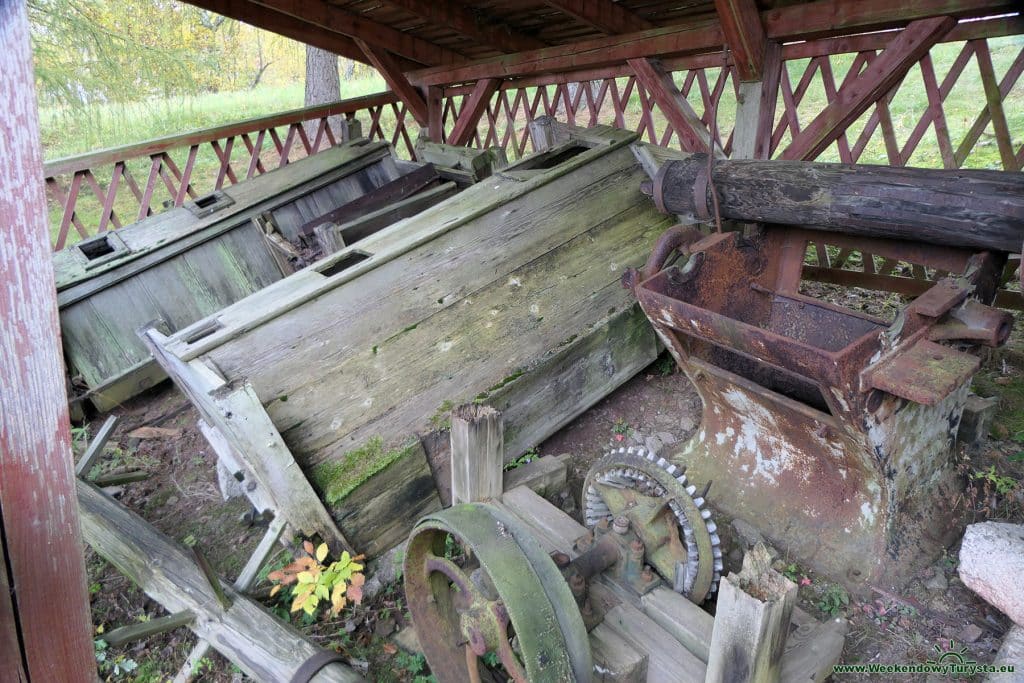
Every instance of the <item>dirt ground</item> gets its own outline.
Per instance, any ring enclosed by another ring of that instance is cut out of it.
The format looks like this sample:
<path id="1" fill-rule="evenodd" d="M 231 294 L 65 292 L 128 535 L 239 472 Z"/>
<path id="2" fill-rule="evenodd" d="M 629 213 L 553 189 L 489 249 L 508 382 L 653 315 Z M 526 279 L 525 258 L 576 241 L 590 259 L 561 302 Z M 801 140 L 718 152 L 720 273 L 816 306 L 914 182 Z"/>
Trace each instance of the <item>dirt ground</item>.
<path id="1" fill-rule="evenodd" d="M 234 579 L 264 532 L 264 527 L 245 517 L 249 506 L 238 499 L 224 504 L 218 492 L 212 451 L 195 427 L 196 414 L 174 387 L 164 385 L 117 410 L 122 421 L 102 463 L 93 474 L 142 467 L 151 474 L 145 481 L 125 485 L 117 497 L 163 532 L 188 545 L 197 545 L 221 575 Z M 932 566 L 897 591 L 852 596 L 836 584 L 799 566 L 792 558 L 781 557 L 778 566 L 800 585 L 800 606 L 817 617 L 844 616 L 851 622 L 843 659 L 847 663 L 922 662 L 935 656 L 935 646 L 947 648 L 951 640 L 979 662 L 991 662 L 1009 621 L 963 586 L 956 576 L 958 546 L 953 546 Z M 555 498 L 566 510 L 578 510 L 580 486 L 591 462 L 615 446 L 644 445 L 669 453 L 697 430 L 702 405 L 694 389 L 666 355 L 537 448 L 539 455 L 571 454 L 568 495 Z M 989 440 L 982 447 L 957 453 L 964 476 L 964 493 L 956 502 L 967 523 L 991 518 L 1024 523 L 1024 345 L 1020 320 L 1008 349 L 996 352 L 974 383 L 977 393 L 1001 397 Z M 270 584 L 262 579 L 252 592 L 271 609 L 323 645 L 340 651 L 372 681 L 432 681 L 421 657 L 398 650 L 389 638 L 409 623 L 399 583 L 391 584 L 361 606 L 346 608 L 338 618 L 317 620 L 289 615 L 284 600 L 268 597 Z M 104 680 L 161 681 L 172 679 L 196 640 L 186 628 L 119 648 L 98 648 L 99 672 Z M 86 551 L 96 639 L 110 629 L 160 616 L 164 611 L 90 550 Z M 198 667 L 196 681 L 230 681 L 244 678 L 231 664 L 212 652 Z M 726 571 L 737 570 L 742 559 L 740 543 L 727 519 L 715 516 L 722 534 Z M 132 439 L 128 435 L 142 425 L 170 430 L 155 438 Z M 267 564 L 277 569 L 288 560 L 283 550 Z M 98 417 L 89 427 L 93 434 L 103 420 Z"/>

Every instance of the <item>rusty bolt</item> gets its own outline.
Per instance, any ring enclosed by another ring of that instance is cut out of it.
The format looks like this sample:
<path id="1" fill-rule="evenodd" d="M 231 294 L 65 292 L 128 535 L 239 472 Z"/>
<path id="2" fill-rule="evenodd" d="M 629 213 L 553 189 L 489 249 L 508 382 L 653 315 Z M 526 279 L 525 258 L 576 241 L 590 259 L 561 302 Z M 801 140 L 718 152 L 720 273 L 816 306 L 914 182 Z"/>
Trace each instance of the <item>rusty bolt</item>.
<path id="1" fill-rule="evenodd" d="M 626 534 L 629 530 L 629 520 L 623 516 L 618 516 L 613 520 L 612 528 L 615 533 L 622 535 Z"/>
<path id="2" fill-rule="evenodd" d="M 595 526 L 594 531 L 596 535 L 601 535 L 605 533 L 609 530 L 609 523 L 607 519 L 600 519 Z"/>

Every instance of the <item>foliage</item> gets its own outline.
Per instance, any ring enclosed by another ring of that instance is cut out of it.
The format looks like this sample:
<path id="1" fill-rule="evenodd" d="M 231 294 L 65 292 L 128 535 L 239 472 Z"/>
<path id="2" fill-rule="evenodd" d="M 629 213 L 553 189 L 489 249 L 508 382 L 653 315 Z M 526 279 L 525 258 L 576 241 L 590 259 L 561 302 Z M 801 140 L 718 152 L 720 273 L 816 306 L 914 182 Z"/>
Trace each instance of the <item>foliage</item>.
<path id="1" fill-rule="evenodd" d="M 411 674 L 413 683 L 436 683 L 436 679 L 433 675 L 426 672 L 426 663 L 425 656 L 421 653 L 408 653 L 401 650 L 396 656 L 394 662 L 397 669 L 402 670 Z"/>
<path id="2" fill-rule="evenodd" d="M 297 559 L 279 570 L 269 573 L 268 578 L 278 584 L 271 590 L 271 596 L 276 595 L 285 586 L 291 586 L 291 612 L 303 611 L 307 616 L 314 616 L 322 600 L 330 602 L 330 615 L 337 616 L 348 601 L 358 605 L 361 601 L 365 577 L 360 571 L 364 566 L 357 561 L 364 559 L 362 555 L 353 557 L 346 551 L 342 553 L 340 558 L 328 565 L 324 564 L 329 551 L 326 542 L 315 548 L 311 542 L 305 541 L 302 546 L 308 555 Z"/>
<path id="3" fill-rule="evenodd" d="M 624 437 L 629 435 L 631 431 L 631 426 L 621 417 L 615 420 L 611 430 L 613 434 L 619 437 Z"/>
<path id="4" fill-rule="evenodd" d="M 516 458 L 505 464 L 504 471 L 509 471 L 524 466 L 540 456 L 540 454 L 536 446 L 533 446 L 526 450 L 523 454 Z"/>
<path id="5" fill-rule="evenodd" d="M 675 359 L 665 351 L 657 360 L 655 365 L 658 372 L 661 376 L 670 376 L 676 371 L 677 367 Z"/>
<path id="6" fill-rule="evenodd" d="M 842 612 L 849 604 L 850 600 L 849 595 L 843 587 L 835 584 L 831 584 L 825 589 L 817 606 L 822 611 L 832 616 L 835 616 Z"/>
<path id="7" fill-rule="evenodd" d="M 125 675 L 130 674 L 137 669 L 138 665 L 135 661 L 123 654 L 117 654 L 112 657 L 110 655 L 108 643 L 102 639 L 96 639 L 94 642 L 94 652 L 98 667 L 101 674 L 106 674 L 112 677 L 121 677 Z"/>
<path id="8" fill-rule="evenodd" d="M 1000 475 L 997 473 L 994 464 L 987 469 L 976 471 L 972 474 L 972 478 L 976 480 L 982 480 L 991 485 L 999 495 L 1006 495 L 1016 489 L 1019 483 L 1017 480 L 1009 476 Z"/>

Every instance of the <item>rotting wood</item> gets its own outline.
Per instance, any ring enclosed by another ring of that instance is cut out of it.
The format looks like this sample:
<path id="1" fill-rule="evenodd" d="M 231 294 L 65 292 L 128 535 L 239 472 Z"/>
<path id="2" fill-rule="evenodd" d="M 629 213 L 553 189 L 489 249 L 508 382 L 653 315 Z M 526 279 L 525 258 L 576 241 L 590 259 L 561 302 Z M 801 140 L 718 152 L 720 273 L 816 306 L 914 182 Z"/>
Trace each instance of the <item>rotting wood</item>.
<path id="1" fill-rule="evenodd" d="M 452 410 L 450 431 L 452 471 L 452 504 L 478 502 L 500 496 L 503 490 L 504 440 L 504 424 L 500 413 L 492 407 L 473 403 L 459 406 Z"/>
<path id="2" fill-rule="evenodd" d="M 455 195 L 459 189 L 455 183 L 445 182 L 436 187 L 426 190 L 408 198 L 332 228 L 343 242 L 335 251 L 345 248 L 344 241 L 357 242 L 401 220 L 415 215 Z"/>
<path id="3" fill-rule="evenodd" d="M 75 476 L 80 477 L 87 476 L 91 469 L 102 455 L 107 444 L 121 418 L 112 415 L 107 418 L 94 437 L 89 443 L 88 447 L 79 459 L 75 467 Z"/>
<path id="4" fill-rule="evenodd" d="M 229 586 L 220 586 L 231 601 L 231 608 L 223 609 L 203 573 L 181 548 L 153 528 L 143 520 L 87 483 L 79 481 L 77 486 L 84 538 L 91 547 L 172 614 L 189 609 L 198 616 L 189 626 L 200 637 L 208 641 L 247 675 L 257 680 L 290 681 L 300 665 L 321 650 L 306 640 L 293 628 L 275 619 L 260 606 Z M 363 680 L 348 667 L 332 662 L 314 681 L 349 683 Z"/>
<path id="5" fill-rule="evenodd" d="M 741 572 L 730 574 L 721 582 L 708 659 L 707 682 L 745 682 L 769 683 L 779 680 L 788 632 L 797 593 L 797 585 L 772 568 L 770 555 L 764 544 L 758 544 L 745 555 Z"/>

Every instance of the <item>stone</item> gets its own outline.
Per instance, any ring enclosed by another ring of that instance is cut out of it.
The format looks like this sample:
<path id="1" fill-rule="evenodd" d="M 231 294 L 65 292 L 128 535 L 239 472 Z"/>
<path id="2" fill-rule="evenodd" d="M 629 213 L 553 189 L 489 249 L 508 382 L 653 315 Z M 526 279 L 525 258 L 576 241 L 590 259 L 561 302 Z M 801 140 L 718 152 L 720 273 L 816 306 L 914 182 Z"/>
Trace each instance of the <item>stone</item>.
<path id="1" fill-rule="evenodd" d="M 933 577 L 926 579 L 923 583 L 924 587 L 931 593 L 943 593 L 947 591 L 948 587 L 948 582 L 944 573 L 941 569 L 936 569 Z"/>
<path id="2" fill-rule="evenodd" d="M 992 605 L 1003 612 L 1019 625 L 1024 624 L 1024 582 L 1020 581 L 1024 573 L 1024 525 L 995 522 L 989 522 L 969 525 L 966 530 L 959 555 L 959 575 L 964 584 Z"/>
<path id="3" fill-rule="evenodd" d="M 991 420 L 995 413 L 998 403 L 998 397 L 984 398 L 971 393 L 966 402 L 959 427 L 957 437 L 959 442 L 965 445 L 976 446 L 982 443 L 988 436 Z"/>
<path id="4" fill-rule="evenodd" d="M 364 599 L 372 599 L 386 586 L 396 582 L 400 577 L 408 542 L 403 543 L 391 549 L 375 560 L 363 588 Z"/>
<path id="5" fill-rule="evenodd" d="M 955 640 L 964 643 L 973 643 L 980 639 L 984 633 L 984 630 L 975 624 L 971 623 L 960 629 L 956 635 Z"/>
<path id="6" fill-rule="evenodd" d="M 683 415 L 680 419 L 679 423 L 681 432 L 685 434 L 689 434 L 695 431 L 699 423 L 695 417 L 691 415 Z"/>
<path id="7" fill-rule="evenodd" d="M 753 547 L 759 543 L 766 543 L 763 535 L 752 525 L 738 518 L 733 520 L 732 527 L 736 532 L 738 539 L 744 548 L 748 549 Z"/>
<path id="8" fill-rule="evenodd" d="M 1020 626 L 1013 626 L 1004 637 L 1002 645 L 991 664 L 996 667 L 1015 667 L 1015 673 L 991 673 L 985 679 L 989 681 L 1012 682 L 1019 683 L 1024 680 L 1024 629 Z"/>

